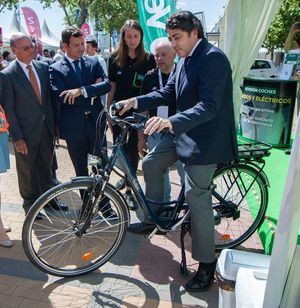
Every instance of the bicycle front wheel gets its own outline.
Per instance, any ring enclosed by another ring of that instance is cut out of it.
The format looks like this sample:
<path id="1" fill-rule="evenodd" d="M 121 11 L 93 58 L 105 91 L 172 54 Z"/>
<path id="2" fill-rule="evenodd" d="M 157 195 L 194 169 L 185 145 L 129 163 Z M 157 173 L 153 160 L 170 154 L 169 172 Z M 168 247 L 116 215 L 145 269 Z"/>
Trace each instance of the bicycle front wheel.
<path id="1" fill-rule="evenodd" d="M 212 199 L 215 221 L 215 241 L 216 249 L 219 250 L 226 248 L 232 248 L 242 243 L 250 237 L 260 225 L 264 218 L 268 202 L 268 189 L 266 181 L 262 175 L 254 168 L 248 165 L 240 163 L 236 163 L 222 168 L 216 171 L 213 181 Z"/>
<path id="2" fill-rule="evenodd" d="M 95 181 L 87 179 L 80 179 L 78 178 L 74 181 L 62 184 L 53 188 L 41 196 L 33 206 L 26 217 L 23 228 L 22 235 L 23 246 L 26 254 L 32 263 L 41 270 L 49 274 L 57 276 L 70 277 L 84 274 L 92 271 L 98 268 L 108 261 L 118 249 L 122 242 L 125 235 L 129 219 L 129 213 L 123 200 L 117 192 L 108 184 L 105 187 L 101 201 L 97 205 L 93 205 L 96 197 L 93 194 L 95 186 Z M 54 209 L 52 205 L 57 199 L 68 206 L 68 210 L 64 212 L 59 209 Z M 44 218 L 38 220 L 36 216 L 43 213 Z M 90 211 L 88 215 L 88 208 Z"/>

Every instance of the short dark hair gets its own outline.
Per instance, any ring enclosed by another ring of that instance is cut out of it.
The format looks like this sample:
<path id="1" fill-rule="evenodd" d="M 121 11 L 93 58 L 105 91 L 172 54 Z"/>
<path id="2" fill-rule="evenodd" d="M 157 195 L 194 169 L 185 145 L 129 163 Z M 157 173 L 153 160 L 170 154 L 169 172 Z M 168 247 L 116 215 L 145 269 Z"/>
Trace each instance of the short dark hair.
<path id="1" fill-rule="evenodd" d="M 55 50 L 50 50 L 50 57 L 53 58 L 55 56 L 56 52 Z"/>
<path id="2" fill-rule="evenodd" d="M 5 61 L 10 54 L 10 52 L 6 51 L 4 51 L 2 55 L 3 59 L 5 59 Z"/>
<path id="3" fill-rule="evenodd" d="M 71 26 L 69 26 L 64 30 L 62 32 L 62 42 L 68 45 L 69 46 L 70 41 L 71 37 L 75 37 L 75 38 L 83 36 L 83 33 L 79 28 Z"/>
<path id="4" fill-rule="evenodd" d="M 198 38 L 203 38 L 204 34 L 203 33 L 203 28 L 201 23 L 199 19 L 192 13 L 188 11 L 181 11 L 173 14 L 166 20 L 166 29 L 171 29 L 169 30 L 178 29 L 187 32 L 190 34 L 194 29 L 198 30 Z"/>
<path id="5" fill-rule="evenodd" d="M 44 49 L 43 52 L 43 53 L 48 52 L 50 51 L 48 49 Z"/>
<path id="6" fill-rule="evenodd" d="M 98 45 L 96 41 L 97 40 L 87 40 L 86 43 L 92 44 L 90 45 L 94 48 L 97 48 L 98 46 Z"/>

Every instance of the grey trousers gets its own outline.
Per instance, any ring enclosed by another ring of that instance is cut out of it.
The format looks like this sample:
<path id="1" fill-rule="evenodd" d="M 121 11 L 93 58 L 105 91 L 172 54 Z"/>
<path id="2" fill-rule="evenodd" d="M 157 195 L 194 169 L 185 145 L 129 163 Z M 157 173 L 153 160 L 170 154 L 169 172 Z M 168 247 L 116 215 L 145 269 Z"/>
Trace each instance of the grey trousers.
<path id="1" fill-rule="evenodd" d="M 200 262 L 210 263 L 215 261 L 214 226 L 214 222 L 211 191 L 210 185 L 216 168 L 216 164 L 210 165 L 184 165 L 185 175 L 185 195 L 188 206 L 190 210 L 191 220 L 192 242 L 192 257 L 196 260 Z M 175 145 L 172 139 L 163 139 L 157 145 L 154 150 L 147 155 L 144 159 L 142 165 L 145 181 L 145 193 L 147 198 L 158 202 L 162 202 L 164 198 L 164 175 L 167 169 L 173 165 L 178 160 Z"/>

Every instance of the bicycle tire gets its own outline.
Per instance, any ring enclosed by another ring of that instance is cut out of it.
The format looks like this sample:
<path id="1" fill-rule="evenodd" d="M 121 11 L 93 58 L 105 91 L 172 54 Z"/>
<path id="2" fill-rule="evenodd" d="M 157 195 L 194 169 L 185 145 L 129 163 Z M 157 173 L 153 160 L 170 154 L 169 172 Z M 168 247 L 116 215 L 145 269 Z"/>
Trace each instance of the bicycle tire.
<path id="1" fill-rule="evenodd" d="M 34 266 L 46 273 L 56 276 L 67 277 L 72 277 L 82 275 L 88 273 L 97 269 L 108 261 L 116 252 L 122 243 L 126 232 L 129 221 L 129 212 L 123 199 L 114 189 L 110 184 L 106 184 L 103 194 L 106 198 L 107 204 L 94 210 L 91 222 L 85 233 L 79 237 L 77 231 L 82 227 L 86 220 L 86 216 L 81 217 L 81 222 L 76 225 L 76 220 L 80 222 L 80 214 L 82 210 L 83 201 L 87 195 L 86 192 L 91 196 L 91 191 L 95 185 L 95 180 L 84 178 L 74 178 L 72 181 L 56 186 L 45 193 L 38 199 L 30 210 L 25 220 L 22 232 L 22 241 L 25 252 L 27 256 Z M 49 208 L 49 204 L 55 197 L 69 206 L 69 210 L 65 212 Z M 115 212 L 108 217 L 105 219 L 104 214 L 108 207 Z M 41 220 L 36 220 L 37 213 L 43 213 L 46 217 Z"/>
<path id="2" fill-rule="evenodd" d="M 257 169 L 244 163 L 235 163 L 221 168 L 216 171 L 213 180 L 213 190 L 216 192 L 230 204 L 234 206 L 236 210 L 228 211 L 228 207 L 213 196 L 212 200 L 215 218 L 215 244 L 216 250 L 221 250 L 227 248 L 232 248 L 241 244 L 245 241 L 256 231 L 263 221 L 268 203 L 268 185 L 265 174 L 259 173 Z M 237 170 L 241 173 L 238 180 L 234 182 L 234 176 L 237 176 Z M 248 187 L 248 191 L 244 197 L 241 196 L 246 192 Z M 251 187 L 251 180 L 253 183 Z"/>

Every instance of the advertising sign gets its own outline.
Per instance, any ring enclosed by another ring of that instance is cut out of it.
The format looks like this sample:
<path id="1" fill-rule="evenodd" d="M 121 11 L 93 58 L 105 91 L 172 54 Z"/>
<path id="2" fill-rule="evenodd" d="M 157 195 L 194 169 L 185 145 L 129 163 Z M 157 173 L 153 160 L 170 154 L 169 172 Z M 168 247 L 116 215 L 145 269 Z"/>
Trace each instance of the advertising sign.
<path id="1" fill-rule="evenodd" d="M 260 80 L 245 78 L 242 91 L 242 104 L 240 118 L 240 128 L 242 136 L 258 141 L 269 143 L 276 147 L 285 147 L 289 146 L 295 102 L 297 83 L 296 81 L 273 80 Z"/>
<path id="2" fill-rule="evenodd" d="M 39 20 L 36 14 L 31 8 L 27 7 L 22 7 L 22 12 L 23 12 L 28 34 L 32 37 L 37 41 L 38 51 L 39 54 L 43 54 L 42 53 L 41 32 Z"/>
<path id="3" fill-rule="evenodd" d="M 88 35 L 92 34 L 91 33 L 91 29 L 89 24 L 85 23 L 83 23 L 81 29 L 83 33 L 85 39 Z"/>
<path id="4" fill-rule="evenodd" d="M 175 0 L 137 0 L 138 11 L 139 17 L 139 21 L 143 29 L 144 33 L 144 41 L 145 49 L 154 52 L 155 40 L 159 38 L 166 36 L 165 27 L 165 22 L 168 17 L 175 12 Z"/>

